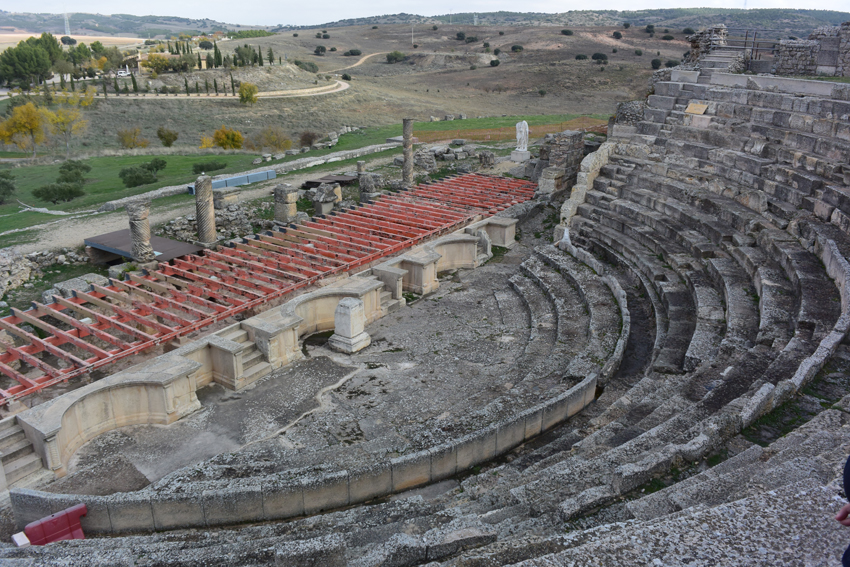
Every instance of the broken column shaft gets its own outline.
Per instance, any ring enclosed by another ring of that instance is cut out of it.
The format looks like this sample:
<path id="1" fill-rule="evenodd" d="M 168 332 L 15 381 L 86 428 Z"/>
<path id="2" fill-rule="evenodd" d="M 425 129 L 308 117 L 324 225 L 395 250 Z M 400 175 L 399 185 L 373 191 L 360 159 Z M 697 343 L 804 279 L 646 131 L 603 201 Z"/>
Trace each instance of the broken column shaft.
<path id="1" fill-rule="evenodd" d="M 199 242 L 203 244 L 213 244 L 216 240 L 215 213 L 211 177 L 207 176 L 199 176 L 195 184 L 196 215 L 198 236 Z"/>
<path id="2" fill-rule="evenodd" d="M 403 182 L 405 186 L 411 186 L 413 183 L 413 119 L 405 118 L 403 121 Z"/>
<path id="3" fill-rule="evenodd" d="M 294 187 L 288 187 L 284 185 L 279 185 L 274 188 L 274 215 L 275 221 L 286 224 L 295 223 L 297 218 L 297 211 L 298 189 Z"/>
<path id="4" fill-rule="evenodd" d="M 132 245 L 131 253 L 135 261 L 142 263 L 151 262 L 156 258 L 150 242 L 151 237 L 149 219 L 150 203 L 146 201 L 145 202 L 127 203 L 126 208 L 129 218 L 130 232 Z"/>

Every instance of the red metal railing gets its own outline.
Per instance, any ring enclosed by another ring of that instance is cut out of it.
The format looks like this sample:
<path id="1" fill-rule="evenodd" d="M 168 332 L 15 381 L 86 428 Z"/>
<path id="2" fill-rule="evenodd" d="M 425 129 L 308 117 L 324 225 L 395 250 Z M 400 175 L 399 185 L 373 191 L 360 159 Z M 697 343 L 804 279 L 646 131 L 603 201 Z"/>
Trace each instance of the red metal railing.
<path id="1" fill-rule="evenodd" d="M 469 174 L 441 180 L 382 198 L 373 203 L 313 219 L 302 224 L 256 234 L 215 250 L 177 258 L 141 275 L 131 273 L 125 281 L 111 280 L 108 286 L 92 285 L 88 291 L 76 291 L 71 299 L 54 295 L 52 304 L 33 303 L 31 310 L 12 309 L 12 315 L 0 319 L 0 330 L 11 336 L 15 344 L 0 338 L 0 371 L 11 383 L 0 390 L 0 405 L 181 337 L 315 283 L 324 277 L 355 270 L 464 225 L 479 215 L 490 215 L 531 198 L 536 185 L 520 180 Z M 17 363 L 31 368 L 12 368 Z"/>

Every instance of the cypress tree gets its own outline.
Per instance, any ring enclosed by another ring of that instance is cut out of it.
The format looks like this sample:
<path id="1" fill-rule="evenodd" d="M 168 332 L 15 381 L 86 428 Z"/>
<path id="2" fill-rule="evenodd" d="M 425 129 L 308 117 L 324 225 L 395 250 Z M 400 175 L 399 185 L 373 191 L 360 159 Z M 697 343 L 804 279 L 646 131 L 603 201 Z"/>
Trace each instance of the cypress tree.
<path id="1" fill-rule="evenodd" d="M 138 86 L 134 74 L 131 74 L 131 79 L 133 90 L 134 93 L 138 93 Z"/>
<path id="2" fill-rule="evenodd" d="M 75 85 L 74 80 L 72 74 L 70 77 L 70 88 L 72 92 L 75 92 Z"/>
<path id="3" fill-rule="evenodd" d="M 66 88 L 66 84 L 64 76 L 64 74 L 60 74 L 60 88 L 64 90 Z"/>
<path id="4" fill-rule="evenodd" d="M 186 77 L 184 75 L 184 84 L 187 96 L 190 96 L 190 92 L 188 82 Z"/>
<path id="5" fill-rule="evenodd" d="M 202 68 L 202 66 L 200 54 L 198 54 L 197 58 L 198 64 L 197 62 L 198 68 L 200 71 Z"/>
<path id="6" fill-rule="evenodd" d="M 196 94 L 200 95 L 199 84 L 196 80 L 195 82 L 195 86 Z"/>
<path id="7" fill-rule="evenodd" d="M 106 79 L 103 79 L 102 83 L 102 87 L 104 98 L 105 100 L 107 97 L 107 84 Z"/>
<path id="8" fill-rule="evenodd" d="M 218 80 L 214 79 L 214 89 L 217 96 L 218 94 L 218 88 L 217 81 Z"/>
<path id="9" fill-rule="evenodd" d="M 267 54 L 269 65 L 273 65 L 274 57 L 274 55 L 271 47 L 269 47 L 267 53 Z"/>
<path id="10" fill-rule="evenodd" d="M 230 79 L 232 91 L 232 92 L 235 97 L 235 82 L 231 72 L 230 77 Z"/>
<path id="11" fill-rule="evenodd" d="M 114 83 L 113 87 L 116 93 L 116 97 L 118 94 L 119 90 L 119 86 L 117 81 L 117 77 L 115 78 L 114 79 Z"/>
<path id="12" fill-rule="evenodd" d="M 209 94 L 209 84 L 207 79 L 205 77 L 205 91 L 208 96 Z"/>
<path id="13" fill-rule="evenodd" d="M 262 52 L 261 48 L 258 47 L 258 52 L 257 57 L 258 55 L 258 60 L 259 66 L 264 66 Z"/>
<path id="14" fill-rule="evenodd" d="M 214 42 L 214 63 L 216 68 L 222 66 L 223 62 L 221 53 L 217 46 L 217 42 Z"/>

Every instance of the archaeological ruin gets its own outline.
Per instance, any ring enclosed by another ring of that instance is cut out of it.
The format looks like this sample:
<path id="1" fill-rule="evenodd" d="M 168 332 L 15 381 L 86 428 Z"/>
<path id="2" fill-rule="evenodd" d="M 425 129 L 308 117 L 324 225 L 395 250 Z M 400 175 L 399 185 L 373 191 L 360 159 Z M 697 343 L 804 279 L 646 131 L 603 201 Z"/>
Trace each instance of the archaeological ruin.
<path id="1" fill-rule="evenodd" d="M 481 170 L 414 185 L 415 174 L 453 149 L 414 147 L 411 121 L 404 120 L 402 183 L 386 192 L 359 161 L 360 203 L 343 207 L 340 186 L 325 182 L 312 190 L 315 216 L 298 215 L 298 188 L 274 188 L 274 228 L 233 240 L 217 238 L 210 177 L 195 184 L 199 253 L 152 262 L 147 203 L 128 207 L 135 256 L 144 269 L 55 293 L 0 320 L 0 370 L 10 380 L 0 393 L 11 404 L 40 389 L 140 355 L 144 360 L 0 420 L 0 488 L 7 488 L 18 528 L 83 502 L 85 539 L 31 547 L 0 546 L 0 561 L 13 565 L 259 565 L 304 566 L 834 565 L 850 541 L 850 532 L 832 519 L 847 499 L 840 479 L 850 446 L 850 84 L 741 72 L 738 54 L 729 55 L 718 26 L 695 38 L 687 65 L 658 72 L 648 99 L 620 106 L 603 144 L 586 144 L 585 132 L 559 131 L 525 147 L 528 124 L 516 126 L 520 142 L 509 158 L 464 142 L 454 149 L 477 158 Z M 848 52 L 845 23 L 838 32 L 836 75 Z M 510 177 L 488 172 L 512 159 Z M 823 52 L 834 36 L 818 31 Z M 828 65 L 815 53 L 807 65 Z M 780 55 L 798 48 L 783 41 Z"/>

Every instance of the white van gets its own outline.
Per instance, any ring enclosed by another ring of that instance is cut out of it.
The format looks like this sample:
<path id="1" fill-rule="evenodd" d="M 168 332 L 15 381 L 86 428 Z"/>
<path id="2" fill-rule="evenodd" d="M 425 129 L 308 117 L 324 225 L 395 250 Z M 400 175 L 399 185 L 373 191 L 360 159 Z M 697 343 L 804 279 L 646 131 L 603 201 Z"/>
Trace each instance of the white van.
<path id="1" fill-rule="evenodd" d="M 116 74 L 117 77 L 128 77 L 132 74 L 129 71 L 125 70 L 118 70 Z"/>

